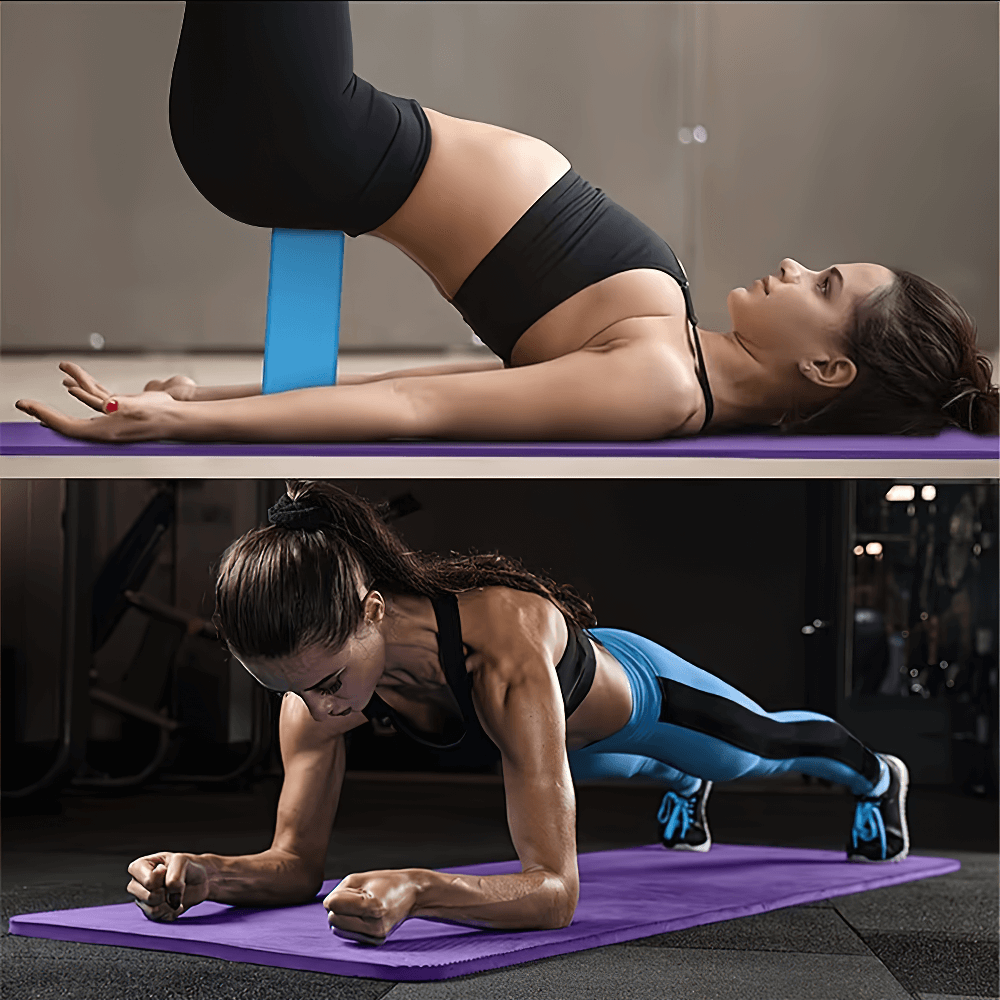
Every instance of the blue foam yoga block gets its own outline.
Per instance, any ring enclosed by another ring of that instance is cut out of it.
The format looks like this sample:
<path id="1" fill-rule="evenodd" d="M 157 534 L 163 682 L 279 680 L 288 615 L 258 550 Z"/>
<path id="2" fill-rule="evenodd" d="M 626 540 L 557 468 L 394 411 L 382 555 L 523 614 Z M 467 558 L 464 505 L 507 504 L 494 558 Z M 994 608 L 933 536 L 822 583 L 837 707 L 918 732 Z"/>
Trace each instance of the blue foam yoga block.
<path id="1" fill-rule="evenodd" d="M 274 229 L 272 233 L 263 376 L 264 394 L 314 386 L 335 384 L 336 377 L 344 248 L 344 232 Z"/>

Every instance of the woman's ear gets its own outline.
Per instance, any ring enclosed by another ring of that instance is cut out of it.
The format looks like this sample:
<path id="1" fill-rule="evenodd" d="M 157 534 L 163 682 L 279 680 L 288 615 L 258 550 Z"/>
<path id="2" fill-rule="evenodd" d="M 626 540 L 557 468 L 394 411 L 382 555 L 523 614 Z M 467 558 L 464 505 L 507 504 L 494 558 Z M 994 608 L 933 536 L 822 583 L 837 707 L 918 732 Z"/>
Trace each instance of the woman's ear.
<path id="1" fill-rule="evenodd" d="M 384 618 L 386 611 L 386 601 L 382 594 L 376 590 L 370 590 L 365 597 L 364 602 L 364 616 L 365 622 L 371 626 L 379 625 Z"/>
<path id="2" fill-rule="evenodd" d="M 818 386 L 830 389 L 844 389 L 853 382 L 857 375 L 857 368 L 853 361 L 842 354 L 831 358 L 821 358 L 800 361 L 798 367 L 801 375 Z"/>

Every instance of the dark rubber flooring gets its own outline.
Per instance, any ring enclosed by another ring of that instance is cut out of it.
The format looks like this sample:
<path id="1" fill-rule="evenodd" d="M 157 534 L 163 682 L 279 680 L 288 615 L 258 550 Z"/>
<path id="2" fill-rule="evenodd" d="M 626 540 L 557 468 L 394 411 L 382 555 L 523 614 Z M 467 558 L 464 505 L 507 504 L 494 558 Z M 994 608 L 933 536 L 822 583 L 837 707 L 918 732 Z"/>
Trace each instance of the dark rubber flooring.
<path id="1" fill-rule="evenodd" d="M 130 1000 L 134 998 L 218 1000 L 269 998 L 430 1000 L 434 998 L 646 998 L 691 1000 L 860 1000 L 998 998 L 998 803 L 938 789 L 911 789 L 910 818 L 914 852 L 956 857 L 964 868 L 951 875 L 602 948 L 440 983 L 402 984 L 282 970 L 181 955 L 7 936 L 6 921 L 10 914 L 123 901 L 127 865 L 134 857 L 160 849 L 245 853 L 263 849 L 269 842 L 277 789 L 266 781 L 245 792 L 202 791 L 188 787 L 166 787 L 123 798 L 65 795 L 52 813 L 4 814 L 2 996 L 8 1000 Z M 484 780 L 428 782 L 349 775 L 327 862 L 327 877 L 379 867 L 436 867 L 513 857 L 499 784 Z M 816 785 L 757 785 L 741 791 L 720 787 L 710 802 L 711 827 L 716 841 L 840 849 L 850 823 L 852 799 Z M 653 817 L 660 796 L 654 789 L 632 786 L 579 788 L 579 844 L 581 852 L 647 843 L 655 839 Z"/>

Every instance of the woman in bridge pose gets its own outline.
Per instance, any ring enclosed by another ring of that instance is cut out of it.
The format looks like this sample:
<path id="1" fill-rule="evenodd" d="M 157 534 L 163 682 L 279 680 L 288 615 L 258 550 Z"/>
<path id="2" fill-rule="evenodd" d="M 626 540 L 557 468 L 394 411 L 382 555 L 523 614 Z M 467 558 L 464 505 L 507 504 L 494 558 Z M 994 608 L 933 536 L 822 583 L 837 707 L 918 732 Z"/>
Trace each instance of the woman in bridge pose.
<path id="1" fill-rule="evenodd" d="M 699 328 L 685 271 L 665 240 L 577 174 L 565 156 L 542 140 L 479 122 L 461 120 L 381 92 L 354 74 L 347 2 L 224 3 L 188 2 L 173 73 L 169 114 L 175 148 L 192 182 L 213 205 L 241 223 L 269 228 L 334 229 L 386 239 L 415 261 L 494 353 L 497 360 L 343 378 L 340 384 L 262 396 L 256 386 L 200 387 L 184 376 L 150 382 L 138 396 L 115 395 L 77 365 L 62 364 L 69 392 L 102 416 L 77 420 L 41 403 L 20 399 L 18 407 L 66 435 L 97 440 L 364 441 L 392 438 L 644 440 L 761 425 L 819 433 L 927 433 L 951 426 L 995 434 L 998 405 L 990 361 L 976 349 L 974 323 L 949 294 L 915 275 L 869 262 L 813 268 L 786 257 L 772 273 L 728 293 L 729 331 Z"/>

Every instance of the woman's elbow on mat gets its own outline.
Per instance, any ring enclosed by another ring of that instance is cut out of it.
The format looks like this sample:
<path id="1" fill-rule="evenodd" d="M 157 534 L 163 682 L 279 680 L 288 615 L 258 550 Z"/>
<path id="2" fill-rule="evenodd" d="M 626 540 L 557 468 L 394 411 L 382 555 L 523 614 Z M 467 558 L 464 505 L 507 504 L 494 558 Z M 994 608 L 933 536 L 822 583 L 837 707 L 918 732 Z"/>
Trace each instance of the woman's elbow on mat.
<path id="1" fill-rule="evenodd" d="M 539 929 L 559 929 L 569 926 L 573 919 L 579 900 L 579 878 L 575 871 L 571 876 L 550 873 L 546 887 L 551 895 L 546 909 L 539 924 Z"/>
<path id="2" fill-rule="evenodd" d="M 573 873 L 564 873 L 548 870 L 525 871 L 525 877 L 534 874 L 544 876 L 536 888 L 524 896 L 521 901 L 523 908 L 516 925 L 521 929 L 547 930 L 564 928 L 572 922 L 579 899 L 579 879 L 574 867 Z"/>

